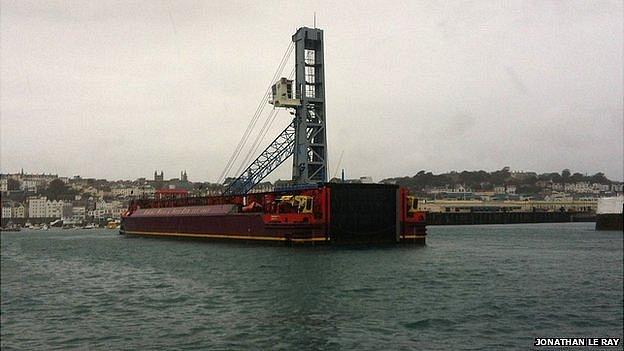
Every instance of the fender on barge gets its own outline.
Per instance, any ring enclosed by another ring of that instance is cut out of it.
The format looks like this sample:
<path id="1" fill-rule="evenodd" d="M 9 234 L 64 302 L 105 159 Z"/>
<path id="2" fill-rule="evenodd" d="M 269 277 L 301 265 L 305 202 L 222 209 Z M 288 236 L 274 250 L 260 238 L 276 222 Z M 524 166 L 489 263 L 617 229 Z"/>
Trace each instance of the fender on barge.
<path id="1" fill-rule="evenodd" d="M 397 243 L 426 244 L 425 212 L 416 211 L 417 199 L 409 195 L 407 190 L 394 185 L 372 184 L 325 183 L 304 188 L 298 187 L 270 192 L 231 196 L 191 197 L 174 199 L 136 200 L 131 203 L 128 210 L 122 216 L 120 234 L 157 237 L 269 242 L 292 244 L 392 244 Z"/>

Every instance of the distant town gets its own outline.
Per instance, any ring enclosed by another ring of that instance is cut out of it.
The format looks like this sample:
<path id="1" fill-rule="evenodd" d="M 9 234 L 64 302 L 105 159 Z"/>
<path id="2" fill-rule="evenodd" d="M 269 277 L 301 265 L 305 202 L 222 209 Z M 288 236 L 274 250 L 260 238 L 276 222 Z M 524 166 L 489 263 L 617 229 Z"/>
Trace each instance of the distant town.
<path id="1" fill-rule="evenodd" d="M 115 181 L 77 176 L 65 177 L 54 174 L 35 174 L 22 172 L 0 175 L 0 187 L 2 198 L 2 226 L 60 223 L 64 226 L 104 225 L 109 222 L 118 220 L 132 199 L 219 195 L 232 179 L 226 179 L 225 184 L 189 181 L 186 171 L 181 171 L 179 177 L 166 179 L 163 171 L 155 171 L 152 177 Z M 589 213 L 595 213 L 597 198 L 616 196 L 623 194 L 624 182 L 608 180 L 603 173 L 588 175 L 572 172 L 567 169 L 558 172 L 539 174 L 527 171 L 511 171 L 508 166 L 494 172 L 478 171 L 451 172 L 437 175 L 426 171 L 420 171 L 413 176 L 383 179 L 379 183 L 396 184 L 407 188 L 420 199 L 419 208 L 433 212 L 451 212 L 470 211 L 476 208 L 494 211 L 570 211 Z M 278 181 L 260 183 L 253 191 L 258 192 L 270 191 L 291 185 L 289 181 Z M 374 183 L 373 179 L 368 176 L 357 179 L 332 179 L 331 182 Z"/>

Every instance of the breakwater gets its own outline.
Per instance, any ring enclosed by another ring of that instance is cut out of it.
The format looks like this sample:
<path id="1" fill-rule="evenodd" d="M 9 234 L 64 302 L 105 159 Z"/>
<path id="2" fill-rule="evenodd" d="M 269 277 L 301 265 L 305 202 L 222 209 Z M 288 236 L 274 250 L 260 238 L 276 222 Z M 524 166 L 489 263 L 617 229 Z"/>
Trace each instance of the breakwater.
<path id="1" fill-rule="evenodd" d="M 552 223 L 575 222 L 588 222 L 595 221 L 595 216 L 586 213 L 578 212 L 429 212 L 427 215 L 427 225 L 455 225 L 488 224 L 509 224 L 532 223 Z"/>

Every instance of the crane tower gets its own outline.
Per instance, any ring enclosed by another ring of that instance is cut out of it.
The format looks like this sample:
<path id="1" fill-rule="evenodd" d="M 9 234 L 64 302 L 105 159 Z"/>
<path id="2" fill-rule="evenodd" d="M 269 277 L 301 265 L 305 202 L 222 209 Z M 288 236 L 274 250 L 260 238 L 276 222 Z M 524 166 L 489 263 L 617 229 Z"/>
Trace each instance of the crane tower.
<path id="1" fill-rule="evenodd" d="M 322 29 L 302 27 L 293 35 L 292 39 L 295 44 L 295 67 L 296 75 L 295 86 L 300 95 L 300 104 L 296 107 L 295 122 L 295 137 L 292 178 L 295 183 L 302 184 L 322 182 L 327 181 L 327 147 L 326 140 L 324 56 L 323 33 Z"/>
<path id="2" fill-rule="evenodd" d="M 292 179 L 295 184 L 313 184 L 327 181 L 327 160 L 324 58 L 323 30 L 316 28 L 300 27 L 292 37 L 295 48 L 295 82 L 284 77 L 280 78 L 272 87 L 272 96 L 270 102 L 276 108 L 294 109 L 294 118 L 286 129 L 280 133 L 268 147 L 231 183 L 225 188 L 224 195 L 243 194 L 248 192 L 289 157 L 293 154 Z"/>

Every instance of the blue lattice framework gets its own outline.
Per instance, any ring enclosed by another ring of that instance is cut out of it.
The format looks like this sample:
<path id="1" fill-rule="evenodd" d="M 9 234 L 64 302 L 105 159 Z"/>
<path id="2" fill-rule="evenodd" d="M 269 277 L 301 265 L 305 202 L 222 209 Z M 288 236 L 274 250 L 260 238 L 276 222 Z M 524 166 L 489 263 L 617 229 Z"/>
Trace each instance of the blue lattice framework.
<path id="1" fill-rule="evenodd" d="M 259 183 L 275 169 L 293 154 L 295 139 L 295 121 L 293 120 L 287 128 L 283 130 L 277 138 L 246 168 L 239 177 L 230 184 L 223 193 L 224 195 L 245 194 L 249 192 L 253 187 Z"/>

